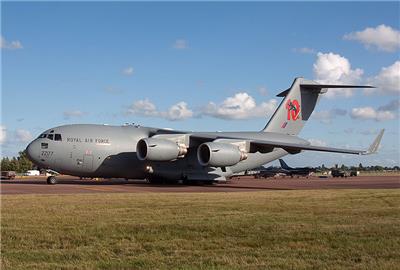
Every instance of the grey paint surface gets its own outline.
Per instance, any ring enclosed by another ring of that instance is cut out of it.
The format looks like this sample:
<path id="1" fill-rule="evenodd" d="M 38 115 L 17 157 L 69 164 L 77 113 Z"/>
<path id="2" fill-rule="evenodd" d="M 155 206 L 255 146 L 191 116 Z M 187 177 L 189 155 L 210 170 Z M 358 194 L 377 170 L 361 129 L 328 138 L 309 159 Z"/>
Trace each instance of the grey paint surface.
<path id="1" fill-rule="evenodd" d="M 158 177 L 173 179 L 202 180 L 225 181 L 226 177 L 239 172 L 255 168 L 287 155 L 299 153 L 303 150 L 308 150 L 357 154 L 369 154 L 365 151 L 312 146 L 307 141 L 296 136 L 309 118 L 320 97 L 327 90 L 319 87 L 315 82 L 297 78 L 290 89 L 280 94 L 284 99 L 264 129 L 259 132 L 188 132 L 136 126 L 116 126 L 83 124 L 59 126 L 48 130 L 42 134 L 61 134 L 63 140 L 59 141 L 39 137 L 29 144 L 26 150 L 31 160 L 40 167 L 51 169 L 60 173 L 84 177 L 124 178 L 133 179 L 153 178 Z M 197 149 L 203 142 L 214 142 L 236 144 L 239 150 L 244 153 L 247 158 L 232 166 L 226 167 L 212 167 L 200 165 L 197 155 Z M 153 161 L 137 159 L 136 146 L 140 139 L 153 137 L 161 139 L 173 140 L 178 145 L 184 144 L 187 148 L 187 153 L 181 158 L 169 161 Z M 371 152 L 375 152 L 383 135 L 383 130 L 370 148 Z M 47 143 L 47 148 L 41 145 Z M 302 84 L 309 86 L 303 88 Z"/>

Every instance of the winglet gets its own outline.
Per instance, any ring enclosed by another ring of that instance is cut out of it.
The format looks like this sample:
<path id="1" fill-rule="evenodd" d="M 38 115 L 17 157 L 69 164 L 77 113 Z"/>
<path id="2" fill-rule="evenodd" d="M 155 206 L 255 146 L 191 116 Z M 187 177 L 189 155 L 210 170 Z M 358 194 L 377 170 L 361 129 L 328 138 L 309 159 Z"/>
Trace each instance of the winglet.
<path id="1" fill-rule="evenodd" d="M 361 153 L 363 155 L 367 155 L 371 154 L 376 153 L 378 149 L 382 138 L 384 133 L 385 129 L 382 129 L 379 133 L 378 135 L 370 146 L 368 150 Z"/>

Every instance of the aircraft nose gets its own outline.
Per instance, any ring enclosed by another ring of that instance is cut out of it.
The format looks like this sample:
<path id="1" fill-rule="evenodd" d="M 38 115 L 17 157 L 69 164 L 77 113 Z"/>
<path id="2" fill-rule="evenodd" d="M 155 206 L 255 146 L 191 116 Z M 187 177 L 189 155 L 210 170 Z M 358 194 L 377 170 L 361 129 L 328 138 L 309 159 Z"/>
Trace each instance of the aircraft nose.
<path id="1" fill-rule="evenodd" d="M 39 144 L 36 140 L 34 140 L 28 145 L 25 151 L 27 155 L 28 158 L 33 162 L 34 162 L 38 159 L 40 151 Z"/>

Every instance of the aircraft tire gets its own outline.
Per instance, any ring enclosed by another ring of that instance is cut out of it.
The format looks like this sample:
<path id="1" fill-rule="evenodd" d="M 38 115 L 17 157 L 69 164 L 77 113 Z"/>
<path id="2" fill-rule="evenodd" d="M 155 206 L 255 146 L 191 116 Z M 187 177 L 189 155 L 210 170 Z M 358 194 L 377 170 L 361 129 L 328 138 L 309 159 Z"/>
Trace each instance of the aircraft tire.
<path id="1" fill-rule="evenodd" d="M 53 185 L 57 184 L 57 180 L 55 176 L 49 176 L 47 179 L 47 184 L 52 185 Z"/>

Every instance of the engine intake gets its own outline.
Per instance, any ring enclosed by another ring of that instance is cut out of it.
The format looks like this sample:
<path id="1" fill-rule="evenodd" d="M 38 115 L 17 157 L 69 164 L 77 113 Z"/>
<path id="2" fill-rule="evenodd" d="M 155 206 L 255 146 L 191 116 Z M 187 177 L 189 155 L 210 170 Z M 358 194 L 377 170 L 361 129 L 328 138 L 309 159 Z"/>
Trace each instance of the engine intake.
<path id="1" fill-rule="evenodd" d="M 211 142 L 209 143 L 204 143 L 199 146 L 197 151 L 197 155 L 199 163 L 203 166 L 213 166 L 217 167 L 232 166 L 243 160 L 247 159 L 247 153 L 240 151 L 239 147 L 235 145 L 231 144 L 223 143 L 217 143 Z"/>
<path id="2" fill-rule="evenodd" d="M 162 161 L 170 161 L 184 156 L 187 152 L 187 148 L 184 144 L 179 144 L 173 141 L 163 139 L 149 138 L 145 138 L 138 141 L 136 148 L 136 153 L 139 160 Z"/>

